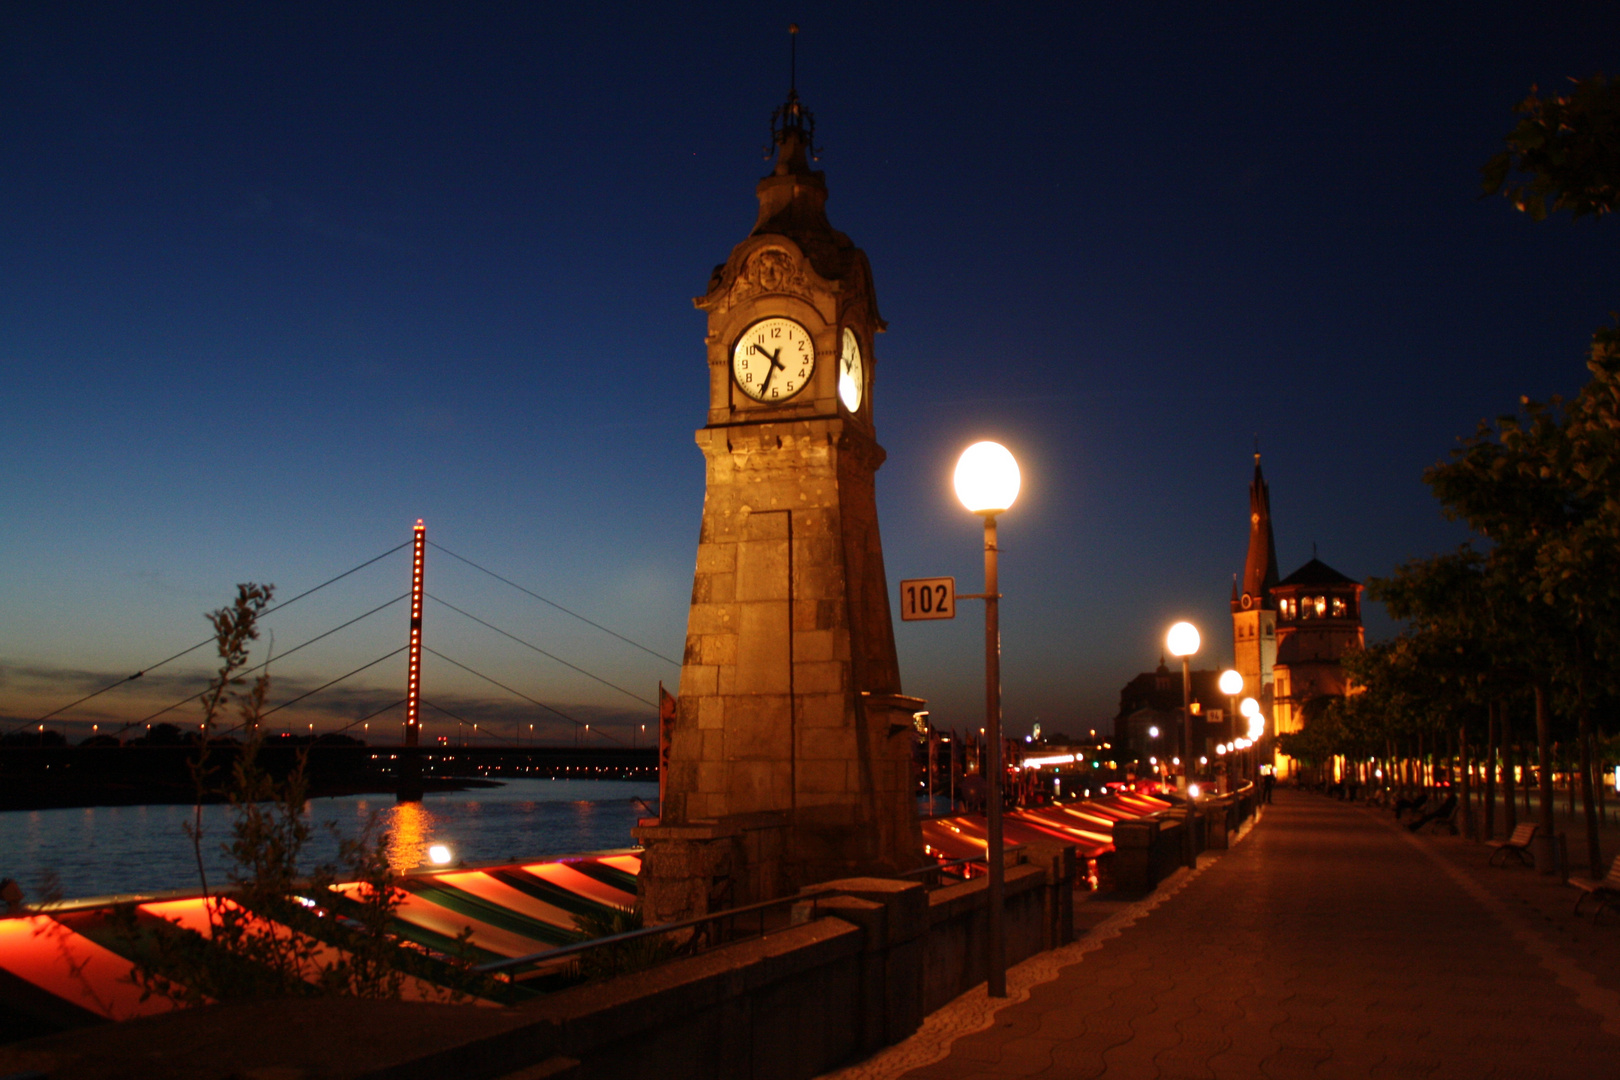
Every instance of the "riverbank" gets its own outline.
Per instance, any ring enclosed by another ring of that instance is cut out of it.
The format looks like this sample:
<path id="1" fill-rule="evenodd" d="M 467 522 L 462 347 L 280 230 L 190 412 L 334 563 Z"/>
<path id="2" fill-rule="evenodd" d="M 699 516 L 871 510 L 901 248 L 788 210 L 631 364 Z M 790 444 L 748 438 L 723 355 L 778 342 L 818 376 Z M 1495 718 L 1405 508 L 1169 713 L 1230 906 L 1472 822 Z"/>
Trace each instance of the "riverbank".
<path id="1" fill-rule="evenodd" d="M 656 751 L 650 748 L 509 746 L 429 747 L 370 746 L 354 739 L 282 737 L 265 741 L 257 760 L 272 777 L 284 778 L 303 760 L 309 798 L 398 794 L 403 784 L 423 793 L 462 791 L 491 786 L 510 779 L 574 779 L 656 781 Z M 198 801 L 199 785 L 195 774 L 200 748 L 195 745 L 115 745 L 0 747 L 0 811 L 147 805 L 192 805 Z M 226 783 L 241 746 L 233 741 L 208 745 L 201 802 L 227 802 Z"/>

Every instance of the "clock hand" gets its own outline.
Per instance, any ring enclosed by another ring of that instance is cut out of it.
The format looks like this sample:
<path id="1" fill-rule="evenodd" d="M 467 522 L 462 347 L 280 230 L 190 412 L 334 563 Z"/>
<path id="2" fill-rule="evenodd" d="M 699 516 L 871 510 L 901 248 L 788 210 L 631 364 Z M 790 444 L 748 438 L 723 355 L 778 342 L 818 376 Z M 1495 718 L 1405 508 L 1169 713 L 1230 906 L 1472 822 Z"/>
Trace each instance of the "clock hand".
<path id="1" fill-rule="evenodd" d="M 780 352 L 780 348 L 773 354 L 769 353 L 761 346 L 756 345 L 755 349 L 761 355 L 767 357 L 770 362 L 761 384 L 760 392 L 762 396 L 768 390 L 770 380 L 776 370 L 782 367 L 776 358 Z"/>

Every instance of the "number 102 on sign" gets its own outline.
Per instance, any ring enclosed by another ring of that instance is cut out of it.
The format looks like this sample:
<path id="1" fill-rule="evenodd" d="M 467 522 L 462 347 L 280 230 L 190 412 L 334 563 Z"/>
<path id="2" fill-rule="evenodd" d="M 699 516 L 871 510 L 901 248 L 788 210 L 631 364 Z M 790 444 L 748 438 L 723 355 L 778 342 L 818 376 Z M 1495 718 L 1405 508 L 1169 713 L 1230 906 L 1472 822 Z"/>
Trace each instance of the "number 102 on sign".
<path id="1" fill-rule="evenodd" d="M 953 619 L 956 611 L 955 577 L 935 577 L 931 578 L 904 580 L 900 582 L 901 617 L 903 621 Z"/>

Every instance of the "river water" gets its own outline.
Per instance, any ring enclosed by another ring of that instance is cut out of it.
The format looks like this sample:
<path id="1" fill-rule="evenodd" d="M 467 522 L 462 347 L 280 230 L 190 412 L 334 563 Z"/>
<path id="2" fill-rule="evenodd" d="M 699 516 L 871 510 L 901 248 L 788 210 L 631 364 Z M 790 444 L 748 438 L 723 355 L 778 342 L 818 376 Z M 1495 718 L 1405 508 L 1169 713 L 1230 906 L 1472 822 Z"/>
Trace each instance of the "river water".
<path id="1" fill-rule="evenodd" d="M 629 829 L 657 803 L 657 782 L 524 779 L 508 781 L 499 788 L 428 794 L 421 803 L 398 804 L 387 794 L 309 800 L 310 820 L 318 825 L 332 822 L 338 834 L 354 836 L 372 819 L 378 832 L 387 833 L 390 862 L 399 870 L 423 864 L 429 844 L 448 844 L 456 860 L 469 863 L 531 859 L 632 846 Z M 17 879 L 31 902 L 52 893 L 68 898 L 198 887 L 198 873 L 193 846 L 183 827 L 193 819 L 194 807 L 174 804 L 0 812 L 0 876 Z M 221 847 L 229 838 L 232 809 L 224 804 L 203 807 L 203 856 L 211 885 L 229 880 L 230 864 Z M 309 843 L 305 870 L 336 858 L 337 840 L 331 831 L 320 826 Z"/>

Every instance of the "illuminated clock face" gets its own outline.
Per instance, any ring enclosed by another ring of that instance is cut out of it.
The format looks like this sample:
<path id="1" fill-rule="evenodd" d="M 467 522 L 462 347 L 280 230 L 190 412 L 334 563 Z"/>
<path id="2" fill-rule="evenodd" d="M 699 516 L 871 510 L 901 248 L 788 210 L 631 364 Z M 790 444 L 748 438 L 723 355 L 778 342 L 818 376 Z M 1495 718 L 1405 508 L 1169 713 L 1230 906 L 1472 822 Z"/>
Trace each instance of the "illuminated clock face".
<path id="1" fill-rule="evenodd" d="M 846 327 L 842 334 L 838 378 L 838 389 L 839 397 L 850 412 L 857 412 L 862 402 L 864 382 L 864 371 L 861 351 L 858 339 L 854 331 Z"/>
<path id="2" fill-rule="evenodd" d="M 733 377 L 739 388 L 749 397 L 762 402 L 786 401 L 803 389 L 813 373 L 815 357 L 814 345 L 809 333 L 802 325 L 787 317 L 772 317 L 757 322 L 748 327 L 734 345 L 732 360 Z"/>

